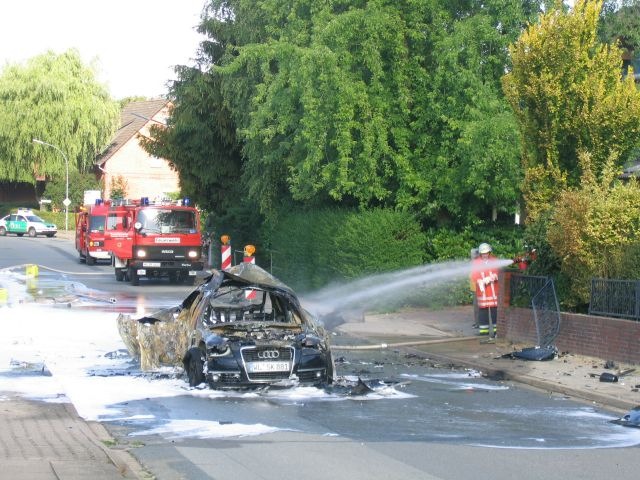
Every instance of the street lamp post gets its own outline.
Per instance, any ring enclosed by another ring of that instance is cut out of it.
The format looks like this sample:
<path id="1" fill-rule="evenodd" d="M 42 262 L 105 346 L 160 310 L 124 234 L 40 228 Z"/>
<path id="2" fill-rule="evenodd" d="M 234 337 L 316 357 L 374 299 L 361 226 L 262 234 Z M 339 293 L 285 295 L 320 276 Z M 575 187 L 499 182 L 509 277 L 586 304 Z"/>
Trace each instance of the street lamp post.
<path id="1" fill-rule="evenodd" d="M 58 147 L 52 144 L 48 143 L 36 138 L 31 139 L 35 143 L 51 147 L 58 151 L 63 157 L 65 161 L 66 171 L 66 195 L 63 203 L 65 207 L 65 230 L 68 231 L 68 208 L 70 204 L 69 193 L 69 170 L 68 159 L 64 152 Z"/>

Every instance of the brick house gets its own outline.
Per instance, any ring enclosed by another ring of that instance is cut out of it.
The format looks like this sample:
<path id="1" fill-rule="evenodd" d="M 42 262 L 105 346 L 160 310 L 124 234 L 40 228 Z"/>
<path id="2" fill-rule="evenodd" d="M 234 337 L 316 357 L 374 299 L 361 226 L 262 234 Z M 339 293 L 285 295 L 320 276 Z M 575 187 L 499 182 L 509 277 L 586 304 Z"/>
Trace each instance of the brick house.
<path id="1" fill-rule="evenodd" d="M 121 126 L 109 145 L 102 154 L 97 157 L 95 162 L 103 190 L 103 199 L 111 198 L 112 189 L 120 185 L 125 191 L 125 198 L 136 199 L 142 197 L 147 197 L 152 200 L 161 198 L 165 194 L 180 191 L 178 173 L 170 167 L 169 161 L 148 154 L 139 144 L 140 137 L 149 137 L 149 127 L 154 124 L 165 124 L 167 119 L 170 106 L 170 102 L 165 99 L 132 102 L 125 106 L 121 114 Z"/>

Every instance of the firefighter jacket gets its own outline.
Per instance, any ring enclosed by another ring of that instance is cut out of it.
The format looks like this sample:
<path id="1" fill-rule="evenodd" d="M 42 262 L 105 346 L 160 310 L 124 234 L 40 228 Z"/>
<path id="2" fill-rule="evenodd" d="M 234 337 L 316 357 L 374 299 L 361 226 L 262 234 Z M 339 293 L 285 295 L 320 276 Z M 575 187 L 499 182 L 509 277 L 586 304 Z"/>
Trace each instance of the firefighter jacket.
<path id="1" fill-rule="evenodd" d="M 486 260 L 481 257 L 474 259 L 472 263 L 472 267 L 471 280 L 475 283 L 475 287 L 477 302 L 479 308 L 497 307 L 498 303 L 498 269 L 489 264 L 496 260 L 496 257 L 489 255 Z"/>

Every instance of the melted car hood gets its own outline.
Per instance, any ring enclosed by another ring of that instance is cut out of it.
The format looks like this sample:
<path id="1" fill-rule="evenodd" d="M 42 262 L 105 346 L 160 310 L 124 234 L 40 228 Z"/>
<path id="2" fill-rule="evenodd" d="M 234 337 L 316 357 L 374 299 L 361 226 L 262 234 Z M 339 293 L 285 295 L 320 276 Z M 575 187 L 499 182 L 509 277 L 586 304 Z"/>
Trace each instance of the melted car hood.
<path id="1" fill-rule="evenodd" d="M 260 267 L 254 264 L 246 262 L 247 263 L 241 263 L 221 272 L 224 276 L 232 279 L 238 282 L 258 287 L 276 289 L 284 291 L 294 296 L 293 290 L 285 284 Z"/>

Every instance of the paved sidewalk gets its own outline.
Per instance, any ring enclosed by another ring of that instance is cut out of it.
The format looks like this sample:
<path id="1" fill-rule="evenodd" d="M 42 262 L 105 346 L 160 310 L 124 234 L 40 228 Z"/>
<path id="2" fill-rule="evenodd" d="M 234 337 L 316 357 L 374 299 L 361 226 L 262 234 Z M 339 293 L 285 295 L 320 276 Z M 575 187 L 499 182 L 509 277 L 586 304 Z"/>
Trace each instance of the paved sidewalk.
<path id="1" fill-rule="evenodd" d="M 14 394 L 0 392 L 0 480 L 104 480 L 141 479 L 150 478 L 127 452 L 109 447 L 116 444 L 101 423 L 87 422 L 79 417 L 73 405 L 66 403 L 50 403 L 31 401 Z"/>

